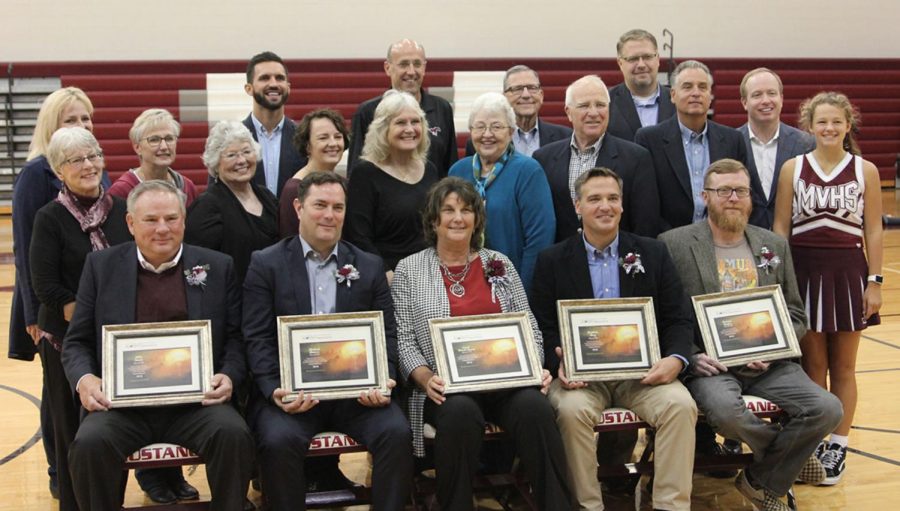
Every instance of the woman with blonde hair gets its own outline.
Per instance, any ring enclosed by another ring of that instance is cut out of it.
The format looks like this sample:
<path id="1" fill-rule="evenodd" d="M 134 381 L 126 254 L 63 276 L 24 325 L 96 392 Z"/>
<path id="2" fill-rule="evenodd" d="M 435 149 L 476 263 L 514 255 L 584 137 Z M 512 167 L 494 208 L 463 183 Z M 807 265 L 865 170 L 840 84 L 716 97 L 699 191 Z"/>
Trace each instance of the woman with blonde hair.
<path id="1" fill-rule="evenodd" d="M 29 255 L 33 227 L 37 211 L 58 196 L 63 184 L 51 167 L 45 155 L 53 134 L 61 127 L 82 127 L 91 132 L 93 128 L 91 117 L 94 109 L 90 100 L 82 90 L 74 87 L 66 87 L 53 92 L 45 98 L 38 115 L 26 162 L 16 178 L 13 193 L 12 215 L 15 268 L 15 286 L 9 325 L 9 358 L 32 361 L 36 352 L 41 352 L 44 348 L 41 341 L 43 334 L 38 326 L 39 301 L 32 288 Z M 57 488 L 53 446 L 53 430 L 48 408 L 45 389 L 42 394 L 41 416 L 41 428 L 49 469 L 51 494 L 56 496 Z M 109 187 L 109 180 L 104 170 L 101 181 L 105 189 Z"/>
<path id="2" fill-rule="evenodd" d="M 857 402 L 855 371 L 857 353 L 862 330 L 869 326 L 880 324 L 883 242 L 880 174 L 874 164 L 862 158 L 853 136 L 858 130 L 859 114 L 845 95 L 834 92 L 822 92 L 801 104 L 800 125 L 816 137 L 816 146 L 813 151 L 786 162 L 780 172 L 773 231 L 789 239 L 800 293 L 805 298 L 808 331 L 801 340 L 802 365 L 811 379 L 834 394 L 842 401 L 844 418 L 832 434 L 829 442 L 822 442 L 816 452 L 826 470 L 824 485 L 834 485 L 840 480 L 845 466 L 848 438 Z"/>

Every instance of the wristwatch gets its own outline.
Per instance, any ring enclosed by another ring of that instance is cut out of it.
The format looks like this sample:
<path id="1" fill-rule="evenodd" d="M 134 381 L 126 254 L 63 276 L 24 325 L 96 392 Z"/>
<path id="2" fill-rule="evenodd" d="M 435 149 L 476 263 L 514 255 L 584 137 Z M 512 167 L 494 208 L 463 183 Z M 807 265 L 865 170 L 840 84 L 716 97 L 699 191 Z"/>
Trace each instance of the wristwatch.
<path id="1" fill-rule="evenodd" d="M 868 275 L 867 281 L 875 283 L 880 285 L 884 283 L 884 279 L 883 275 L 877 274 L 871 274 L 873 275 Z"/>

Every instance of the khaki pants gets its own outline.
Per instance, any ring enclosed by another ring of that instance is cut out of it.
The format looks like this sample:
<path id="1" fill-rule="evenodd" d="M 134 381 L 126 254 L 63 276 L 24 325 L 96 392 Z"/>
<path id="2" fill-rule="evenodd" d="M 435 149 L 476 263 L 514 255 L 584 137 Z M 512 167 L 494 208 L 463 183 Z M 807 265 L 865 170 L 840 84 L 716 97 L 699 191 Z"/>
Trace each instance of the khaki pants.
<path id="1" fill-rule="evenodd" d="M 596 476 L 597 469 L 596 452 L 593 429 L 599 422 L 603 410 L 611 406 L 621 406 L 631 410 L 656 429 L 654 459 L 653 508 L 668 510 L 689 510 L 694 458 L 695 437 L 694 428 L 697 416 L 697 407 L 686 388 L 677 380 L 665 385 L 651 386 L 641 384 L 636 380 L 591 383 L 584 389 L 568 390 L 561 387 L 559 380 L 554 380 L 550 387 L 549 398 L 557 413 L 557 420 L 564 444 L 574 486 L 574 491 L 581 510 L 603 511 L 602 494 Z"/>

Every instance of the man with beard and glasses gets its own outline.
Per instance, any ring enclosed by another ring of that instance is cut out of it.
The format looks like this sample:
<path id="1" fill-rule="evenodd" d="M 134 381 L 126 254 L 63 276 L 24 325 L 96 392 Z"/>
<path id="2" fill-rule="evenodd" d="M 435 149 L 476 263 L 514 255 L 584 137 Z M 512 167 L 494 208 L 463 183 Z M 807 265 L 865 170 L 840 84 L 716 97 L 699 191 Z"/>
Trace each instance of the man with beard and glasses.
<path id="1" fill-rule="evenodd" d="M 754 462 L 735 479 L 736 488 L 760 510 L 785 510 L 789 508 L 781 499 L 790 489 L 796 479 L 815 485 L 825 478 L 825 469 L 813 453 L 822 438 L 835 427 L 842 417 L 841 404 L 835 397 L 810 380 L 794 360 L 755 361 L 741 367 L 728 368 L 702 352 L 702 343 L 696 330 L 694 341 L 697 354 L 693 355 L 684 381 L 707 421 L 718 433 L 729 438 L 737 438 L 748 444 L 754 455 Z M 801 338 L 806 329 L 806 317 L 798 289 L 789 247 L 785 239 L 767 230 L 748 224 L 752 208 L 750 173 L 742 163 L 731 159 L 722 159 L 712 164 L 706 171 L 702 196 L 708 211 L 707 220 L 664 232 L 659 238 L 667 245 L 687 296 L 738 290 L 777 284 L 781 286 L 796 336 Z M 787 419 L 778 423 L 768 423 L 758 418 L 747 409 L 741 394 L 760 396 L 778 405 L 787 415 Z M 765 258 L 764 253 L 774 254 L 773 258 Z"/>
<path id="2" fill-rule="evenodd" d="M 243 122 L 261 146 L 261 157 L 257 163 L 257 170 L 254 178 L 255 182 L 267 188 L 278 198 L 285 182 L 306 164 L 306 158 L 302 158 L 292 143 L 296 127 L 295 123 L 285 116 L 285 106 L 290 94 L 290 83 L 287 69 L 282 59 L 273 52 L 267 51 L 253 56 L 249 61 L 246 72 L 247 82 L 244 87 L 245 92 L 254 98 L 253 110 Z"/>

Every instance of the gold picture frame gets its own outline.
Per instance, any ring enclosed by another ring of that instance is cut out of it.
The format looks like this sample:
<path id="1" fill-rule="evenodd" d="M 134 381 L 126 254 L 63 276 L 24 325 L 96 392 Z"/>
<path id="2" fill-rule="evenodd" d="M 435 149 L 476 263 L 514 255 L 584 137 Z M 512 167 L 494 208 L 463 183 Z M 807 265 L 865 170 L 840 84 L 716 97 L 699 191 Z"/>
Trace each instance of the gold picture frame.
<path id="1" fill-rule="evenodd" d="M 525 312 L 506 313 L 431 319 L 429 324 L 436 363 L 436 372 L 444 381 L 446 394 L 465 392 L 479 392 L 530 386 L 540 386 L 542 382 L 542 370 L 531 325 Z"/>
<path id="2" fill-rule="evenodd" d="M 301 390 L 321 401 L 353 398 L 370 389 L 376 389 L 386 396 L 391 394 L 388 385 L 388 366 L 383 311 L 360 312 L 311 315 L 281 316 L 277 318 L 281 387 L 290 392 L 281 400 L 285 403 L 294 401 Z"/>
<path id="3" fill-rule="evenodd" d="M 106 325 L 102 329 L 102 372 L 103 390 L 113 407 L 161 406 L 202 402 L 205 392 L 210 390 L 213 368 L 211 323 L 208 319 L 187 321 Z"/>
<path id="4" fill-rule="evenodd" d="M 660 358 L 660 351 L 652 297 L 637 298 L 558 300 L 557 307 L 565 378 L 574 381 L 608 381 L 641 379 Z"/>
<path id="5" fill-rule="evenodd" d="M 694 296 L 692 299 L 706 354 L 728 367 L 741 366 L 753 361 L 767 361 L 801 357 L 801 352 L 780 285 L 773 285 L 735 291 Z"/>

